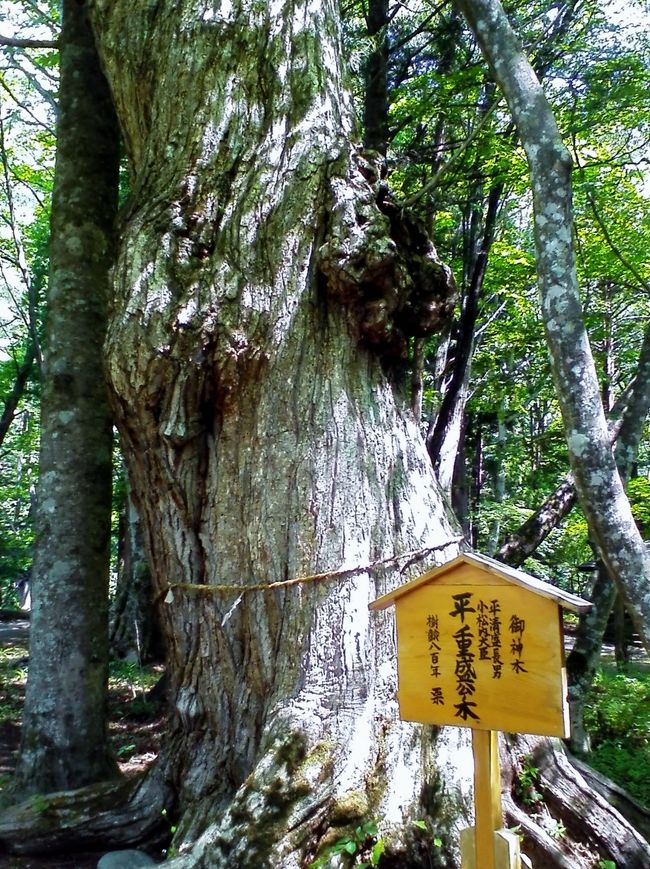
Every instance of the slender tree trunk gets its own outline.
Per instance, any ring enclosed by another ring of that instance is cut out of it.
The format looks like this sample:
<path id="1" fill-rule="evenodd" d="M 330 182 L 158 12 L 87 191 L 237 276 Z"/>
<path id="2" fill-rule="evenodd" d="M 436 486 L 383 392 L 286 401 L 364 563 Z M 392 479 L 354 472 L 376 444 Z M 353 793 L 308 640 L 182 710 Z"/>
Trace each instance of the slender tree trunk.
<path id="1" fill-rule="evenodd" d="M 105 697 L 108 653 L 107 607 L 111 499 L 111 421 L 100 351 L 105 334 L 108 276 L 113 247 L 113 227 L 117 196 L 118 141 L 116 122 L 107 85 L 99 67 L 84 5 L 74 0 L 64 0 L 61 43 L 60 111 L 54 189 L 44 380 L 43 384 L 39 498 L 37 506 L 37 546 L 33 572 L 30 659 L 21 747 L 16 779 L 19 791 L 42 792 L 78 787 L 111 775 L 114 769 L 107 745 Z"/>
<path id="2" fill-rule="evenodd" d="M 474 458 L 475 453 L 468 451 L 469 446 L 467 430 L 468 424 L 467 416 L 463 416 L 463 430 L 460 434 L 453 477 L 454 481 L 451 505 L 460 524 L 466 541 L 473 547 L 472 532 L 472 523 L 475 505 L 472 498 L 475 491 L 473 471 L 474 465 L 469 457 Z"/>
<path id="3" fill-rule="evenodd" d="M 498 0 L 457 0 L 487 59 L 509 105 L 528 159 L 532 182 L 538 277 L 546 334 L 577 492 L 593 538 L 611 575 L 616 581 L 646 647 L 650 650 L 650 559 L 634 521 L 612 453 L 594 364 L 583 320 L 578 292 L 572 234 L 571 158 L 562 141 L 551 109 Z"/>
<path id="4" fill-rule="evenodd" d="M 474 345 L 474 335 L 479 312 L 479 301 L 488 261 L 489 254 L 496 228 L 496 220 L 504 186 L 497 184 L 490 190 L 487 200 L 487 207 L 479 242 L 471 244 L 470 256 L 471 268 L 466 287 L 458 330 L 458 336 L 454 346 L 454 355 L 452 375 L 446 388 L 439 409 L 431 422 L 427 436 L 427 448 L 441 487 L 451 500 L 454 467 L 461 433 L 464 429 L 463 422 L 465 407 L 469 393 L 469 383 Z M 479 223 L 479 211 L 477 206 L 473 209 L 472 222 Z M 476 238 L 479 230 L 477 225 L 471 233 L 471 238 Z"/>
<path id="5" fill-rule="evenodd" d="M 567 658 L 571 723 L 570 747 L 575 753 L 582 754 L 590 750 L 589 735 L 584 725 L 584 712 L 588 694 L 600 662 L 604 634 L 616 595 L 616 589 L 603 563 L 598 561 L 594 584 L 590 597 L 593 607 L 586 613 L 581 614 L 573 648 Z"/>
<path id="6" fill-rule="evenodd" d="M 650 324 L 644 334 L 636 372 L 631 382 L 615 404 L 609 426 L 610 437 L 616 444 L 616 461 L 620 471 L 626 478 L 630 475 L 631 464 L 634 460 L 650 404 Z M 577 500 L 573 476 L 570 472 L 538 509 L 513 533 L 503 543 L 496 555 L 497 559 L 514 566 L 520 566 L 541 544 L 573 508 Z M 624 427 L 626 434 L 618 440 Z"/>
<path id="7" fill-rule="evenodd" d="M 388 86 L 388 65 L 390 53 L 387 27 L 389 20 L 389 0 L 369 0 L 368 9 L 366 18 L 368 35 L 374 43 L 366 62 L 365 73 L 364 118 L 364 146 L 386 155 L 389 135 L 388 125 L 389 109 Z"/>
<path id="8" fill-rule="evenodd" d="M 590 612 L 581 616 L 573 648 L 567 659 L 567 673 L 568 677 L 572 727 L 571 746 L 574 751 L 583 752 L 589 750 L 589 738 L 584 726 L 583 716 L 588 693 L 600 660 L 604 633 L 616 598 L 616 586 L 600 561 L 591 599 L 593 606 Z M 621 416 L 615 450 L 615 458 L 622 480 L 627 481 L 630 477 L 650 405 L 650 324 L 645 331 L 639 355 L 636 374 Z"/>
<path id="9" fill-rule="evenodd" d="M 507 442 L 507 431 L 503 416 L 504 408 L 502 402 L 497 414 L 497 430 L 495 442 L 496 446 L 495 453 L 489 469 L 492 485 L 492 497 L 495 504 L 503 504 L 506 496 L 506 486 L 507 482 L 504 455 Z M 493 557 L 496 551 L 501 533 L 501 520 L 497 517 L 492 522 L 485 545 L 485 553 Z"/>
<path id="10" fill-rule="evenodd" d="M 379 170 L 350 149 L 351 111 L 341 80 L 338 20 L 334 2 L 206 4 L 195 1 L 134 6 L 130 0 L 95 0 L 94 21 L 132 160 L 134 190 L 116 269 L 117 302 L 108 337 L 109 370 L 126 459 L 143 524 L 169 652 L 172 716 L 160 768 L 179 796 L 178 846 L 188 866 L 297 867 L 312 859 L 324 830 L 376 816 L 401 827 L 404 815 L 438 812 L 421 800 L 441 739 L 398 719 L 395 697 L 394 640 L 391 619 L 370 617 L 366 606 L 378 593 L 457 547 L 458 535 L 433 478 L 416 422 L 391 381 L 391 371 L 412 338 L 427 334 L 448 315 L 451 279 L 422 234 L 406 254 L 403 245 L 414 236 L 380 197 Z M 330 576 L 273 587 L 269 584 L 323 572 Z M 464 774 L 442 771 L 454 795 Z"/>
<path id="11" fill-rule="evenodd" d="M 10 427 L 21 399 L 23 395 L 33 369 L 36 356 L 35 348 L 33 342 L 29 339 L 24 357 L 16 372 L 16 377 L 11 390 L 5 400 L 0 419 L 0 445 L 2 444 Z"/>
<path id="12" fill-rule="evenodd" d="M 141 663 L 154 660 L 161 660 L 164 656 L 157 608 L 154 603 L 151 574 L 144 547 L 141 521 L 129 490 L 127 489 L 120 515 L 119 545 L 116 588 L 114 601 L 111 610 L 109 638 L 111 656 L 134 659 Z"/>
<path id="13" fill-rule="evenodd" d="M 600 661 L 603 637 L 615 597 L 615 587 L 603 565 L 599 563 L 591 595 L 592 609 L 581 616 L 573 648 L 567 659 L 567 668 L 571 706 L 571 748 L 581 754 L 589 749 L 589 739 L 583 723 L 583 715 L 587 694 Z M 625 481 L 629 478 L 650 406 L 650 325 L 645 330 L 634 379 L 626 391 L 625 400 L 618 409 L 612 409 L 616 421 L 610 424 L 610 434 L 616 438 L 615 456 L 620 475 Z M 570 474 L 535 513 L 500 548 L 497 558 L 514 566 L 521 565 L 571 510 L 577 499 L 573 478 Z"/>
<path id="14" fill-rule="evenodd" d="M 626 611 L 623 599 L 621 595 L 617 594 L 611 612 L 611 622 L 613 630 L 614 648 L 616 665 L 619 669 L 623 669 L 629 664 L 630 658 L 630 645 L 633 639 L 626 616 Z"/>

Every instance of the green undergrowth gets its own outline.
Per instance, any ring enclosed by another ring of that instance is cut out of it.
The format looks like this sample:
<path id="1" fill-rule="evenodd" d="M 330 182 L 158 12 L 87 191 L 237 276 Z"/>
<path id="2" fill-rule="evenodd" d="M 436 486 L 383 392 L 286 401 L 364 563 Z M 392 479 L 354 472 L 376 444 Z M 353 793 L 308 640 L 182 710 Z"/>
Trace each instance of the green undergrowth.
<path id="1" fill-rule="evenodd" d="M 134 715 L 143 714 L 150 711 L 151 702 L 147 699 L 147 695 L 160 678 L 162 667 L 143 667 L 135 663 L 116 660 L 109 664 L 109 691 L 118 699 L 122 711 Z M 24 698 L 24 691 L 28 666 L 28 655 L 27 644 L 19 643 L 0 647 L 0 724 L 10 721 L 15 723 L 20 719 Z"/>
<path id="2" fill-rule="evenodd" d="M 161 677 L 163 669 L 160 665 L 141 666 L 137 663 L 114 659 L 109 666 L 109 729 L 113 750 L 118 761 L 123 764 L 127 763 L 136 769 L 147 765 L 157 753 L 160 733 L 164 725 L 162 704 L 149 693 Z M 27 640 L 0 646 L 0 792 L 10 779 L 18 747 L 29 659 Z"/>
<path id="3" fill-rule="evenodd" d="M 12 644 L 0 648 L 0 726 L 9 723 L 15 723 L 21 716 L 24 697 L 24 688 L 27 672 L 27 655 L 26 646 L 21 644 Z"/>
<path id="4" fill-rule="evenodd" d="M 146 713 L 148 702 L 147 695 L 161 677 L 162 667 L 142 666 L 137 663 L 124 660 L 112 660 L 109 665 L 109 690 L 123 695 L 128 707 L 133 714 L 137 714 L 140 709 Z M 131 700 L 126 699 L 130 696 Z"/>
<path id="5" fill-rule="evenodd" d="M 585 723 L 591 736 L 592 750 L 585 759 L 594 768 L 622 787 L 646 807 L 650 807 L 650 671 L 645 667 L 631 665 L 625 673 L 603 671 L 596 676 L 585 712 Z"/>

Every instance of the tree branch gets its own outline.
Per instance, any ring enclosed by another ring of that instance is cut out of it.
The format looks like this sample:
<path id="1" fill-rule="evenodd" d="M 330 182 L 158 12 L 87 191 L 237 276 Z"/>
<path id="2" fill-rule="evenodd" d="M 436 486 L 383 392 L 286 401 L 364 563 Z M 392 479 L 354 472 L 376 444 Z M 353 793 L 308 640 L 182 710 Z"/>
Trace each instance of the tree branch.
<path id="1" fill-rule="evenodd" d="M 28 316 L 27 323 L 31 341 L 38 366 L 40 371 L 42 364 L 42 360 L 37 323 L 38 296 L 30 271 L 15 211 L 13 193 L 5 141 L 4 123 L 0 117 L 0 156 L 9 216 L 9 224 L 14 245 L 18 267 L 27 293 L 28 305 Z"/>
<path id="2" fill-rule="evenodd" d="M 16 410 L 23 395 L 32 370 L 35 358 L 35 348 L 31 340 L 28 344 L 23 361 L 18 368 L 13 386 L 6 398 L 0 419 L 0 446 L 4 441 L 5 437 L 15 416 Z"/>
<path id="3" fill-rule="evenodd" d="M 634 377 L 614 406 L 610 415 L 609 432 L 612 442 L 616 444 L 615 453 L 617 466 L 622 477 L 628 479 L 650 407 L 650 323 L 647 324 Z M 530 557 L 547 537 L 571 511 L 577 500 L 577 495 L 572 474 L 568 474 L 549 497 L 544 502 L 519 528 L 506 539 L 495 557 L 499 560 L 516 567 Z"/>
<path id="4" fill-rule="evenodd" d="M 58 40 L 43 40 L 5 36 L 0 34 L 0 46 L 10 47 L 42 49 L 43 48 L 58 49 L 59 45 Z"/>

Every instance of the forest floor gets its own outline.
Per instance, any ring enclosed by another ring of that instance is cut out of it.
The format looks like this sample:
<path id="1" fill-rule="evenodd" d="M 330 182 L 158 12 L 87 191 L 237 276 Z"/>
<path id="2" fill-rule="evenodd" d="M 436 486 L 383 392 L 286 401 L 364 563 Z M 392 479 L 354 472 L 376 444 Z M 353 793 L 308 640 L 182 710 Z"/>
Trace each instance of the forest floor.
<path id="1" fill-rule="evenodd" d="M 165 725 L 165 720 L 160 705 L 150 697 L 149 693 L 161 676 L 164 668 L 158 665 L 142 667 L 132 662 L 118 661 L 111 664 L 109 683 L 109 734 L 121 773 L 130 774 L 145 770 L 156 759 Z M 11 621 L 0 621 L 0 792 L 9 785 L 16 761 L 20 738 L 20 721 L 23 703 L 28 655 L 29 622 L 25 620 Z M 0 854 L 0 869 L 96 869 L 97 863 L 104 852 L 42 857 L 20 857 Z"/>

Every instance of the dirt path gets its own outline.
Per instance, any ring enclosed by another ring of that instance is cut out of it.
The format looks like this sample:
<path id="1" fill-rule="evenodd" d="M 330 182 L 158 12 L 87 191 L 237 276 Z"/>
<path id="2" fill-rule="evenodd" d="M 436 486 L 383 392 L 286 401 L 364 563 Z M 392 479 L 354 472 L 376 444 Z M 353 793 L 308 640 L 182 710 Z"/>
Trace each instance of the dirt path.
<path id="1" fill-rule="evenodd" d="M 15 643 L 22 644 L 27 644 L 29 636 L 29 628 L 30 622 L 26 619 L 10 621 L 0 620 L 0 646 L 7 646 Z"/>

